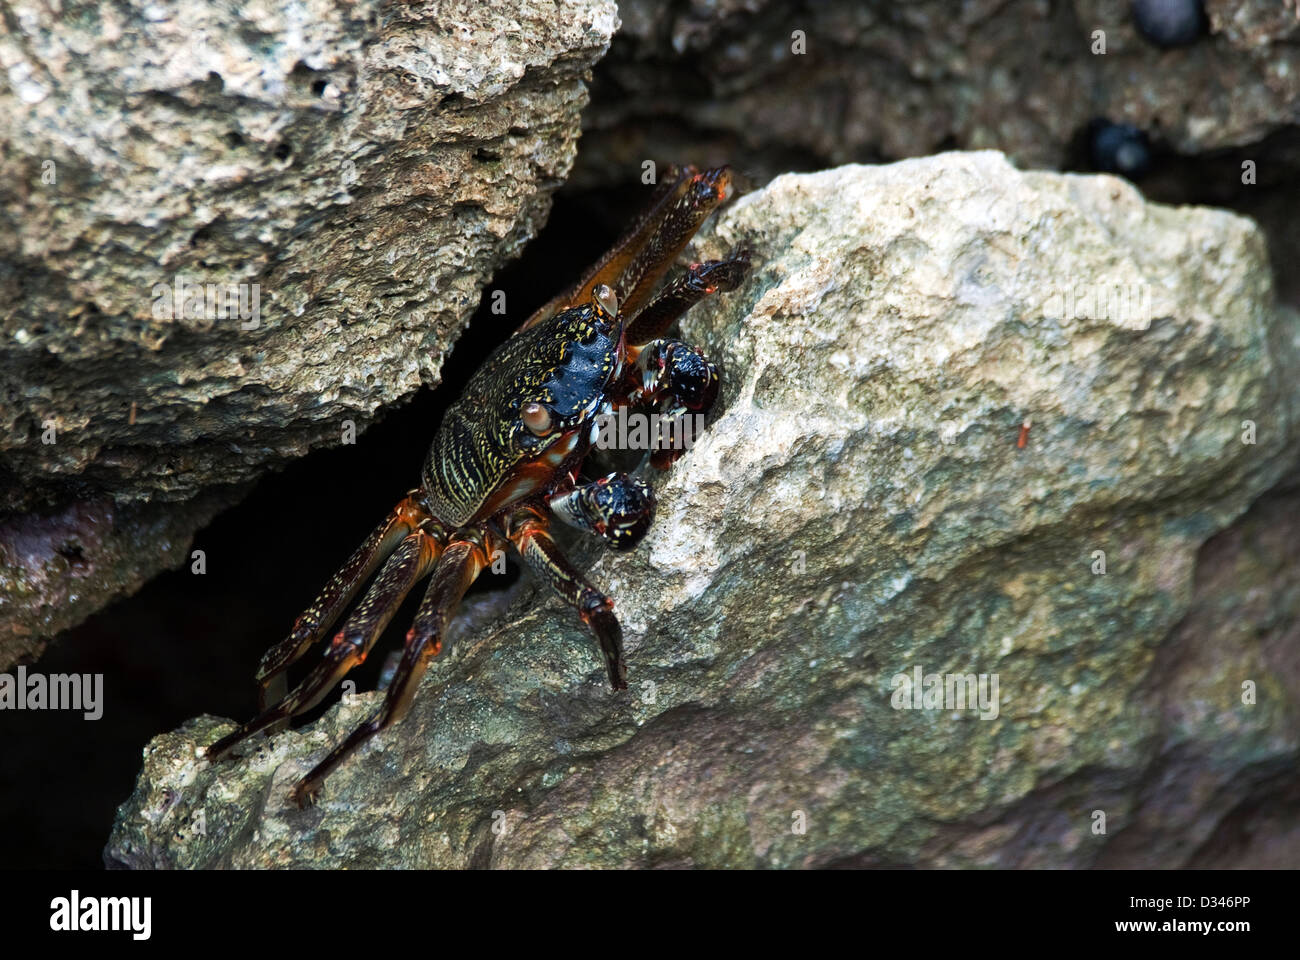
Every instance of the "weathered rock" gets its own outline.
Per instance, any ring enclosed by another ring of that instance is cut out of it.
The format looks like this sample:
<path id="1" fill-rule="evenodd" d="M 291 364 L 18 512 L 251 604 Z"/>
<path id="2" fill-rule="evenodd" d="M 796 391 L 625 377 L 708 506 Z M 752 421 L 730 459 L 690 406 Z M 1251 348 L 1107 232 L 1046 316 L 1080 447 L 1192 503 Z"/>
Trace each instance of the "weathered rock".
<path id="1" fill-rule="evenodd" d="M 377 409 L 437 381 L 442 359 L 477 303 L 483 282 L 536 232 L 573 160 L 587 73 L 618 24 L 609 0 L 502 4 L 297 0 L 286 4 L 72 5 L 15 4 L 0 33 L 0 60 L 10 79 L 0 93 L 0 223 L 0 377 L 0 445 L 8 475 L 0 510 L 27 507 L 54 478 L 73 478 L 117 499 L 184 499 L 202 488 L 244 481 L 319 444 L 339 443 L 345 419 L 363 428 Z M 221 303 L 204 301 L 166 317 L 179 281 L 236 287 L 248 315 L 217 317 Z M 41 443 L 45 423 L 55 426 L 57 444 Z"/>
<path id="2" fill-rule="evenodd" d="M 213 513 L 186 502 L 249 481 L 279 464 L 364 429 L 380 409 L 438 381 L 442 361 L 478 302 L 483 283 L 536 233 L 573 161 L 587 76 L 618 25 L 611 0 L 499 4 L 306 0 L 283 3 L 156 5 L 133 1 L 122 5 L 13 3 L 0 23 L 0 118 L 0 512 L 95 512 L 134 502 L 180 541 Z M 117 591 L 63 589 L 35 596 L 46 574 L 7 546 L 31 525 L 21 520 L 1 538 L 0 616 L 15 634 L 71 625 L 93 612 Z M 134 555 L 115 551 L 106 583 L 137 584 L 159 568 L 158 544 L 143 540 Z M 202 285 L 194 302 L 184 284 Z"/>
<path id="3" fill-rule="evenodd" d="M 725 396 L 708 433 L 657 486 L 659 516 L 645 543 L 629 556 L 579 551 L 617 601 L 627 640 L 631 690 L 609 692 L 593 643 L 567 608 L 535 598 L 475 633 L 427 676 L 410 716 L 331 775 L 319 805 L 301 813 L 286 801 L 291 784 L 377 704 L 374 692 L 330 709 L 318 724 L 265 741 L 252 759 L 212 767 L 195 754 L 229 725 L 205 716 L 154 740 L 104 855 L 111 866 L 548 866 L 1083 865 L 1140 859 L 1143 835 L 1205 837 L 1255 789 L 1293 768 L 1300 752 L 1293 663 L 1248 626 L 1192 642 L 1188 619 L 1253 586 L 1226 580 L 1194 600 L 1198 551 L 1297 460 L 1296 319 L 1275 308 L 1260 234 L 1248 220 L 1213 209 L 1159 207 L 1118 179 L 1017 172 L 999 154 L 979 152 L 781 178 L 730 208 L 696 251 L 711 256 L 745 243 L 755 254 L 756 272 L 741 290 L 696 308 L 683 331 L 725 366 Z M 987 709 L 902 709 L 899 679 L 917 672 L 998 677 Z M 1214 788 L 1160 800 L 1158 824 L 1143 807 L 1171 763 L 1191 764 L 1173 782 Z M 1161 840 L 1143 862 L 1166 867 L 1187 862 L 1193 849 Z M 1201 669 L 1168 666 L 1179 650 L 1197 650 Z M 1091 295 L 1119 289 L 1132 295 L 1104 309 Z"/>
<path id="4" fill-rule="evenodd" d="M 1209 0 L 1209 34 L 1191 46 L 1163 52 L 1141 36 L 1131 17 L 1129 0 L 1077 0 L 1073 3 L 1003 2 L 877 4 L 846 0 L 726 0 L 684 3 L 630 0 L 619 5 L 624 26 L 597 72 L 576 182 L 604 185 L 626 181 L 644 160 L 735 163 L 761 181 L 788 169 L 926 155 L 945 148 L 1002 149 L 1025 168 L 1063 166 L 1075 135 L 1098 115 L 1139 126 L 1183 154 L 1253 143 L 1281 126 L 1300 122 L 1300 22 L 1294 4 L 1267 0 Z M 1097 31 L 1104 32 L 1104 53 L 1099 52 Z"/>
<path id="5" fill-rule="evenodd" d="M 1142 699 L 1158 718 L 1159 757 L 1146 772 L 1133 811 L 1097 864 L 1109 868 L 1129 868 L 1180 862 L 1195 868 L 1293 868 L 1300 863 L 1300 837 L 1295 818 L 1297 787 L 1294 765 L 1279 748 L 1289 728 L 1237 722 L 1238 717 L 1219 706 L 1240 698 L 1248 680 L 1276 712 L 1289 714 L 1292 731 L 1300 692 L 1300 494 L 1293 482 L 1290 489 L 1268 493 L 1232 527 L 1208 541 L 1198 556 L 1191 610 L 1158 652 Z M 1194 817 L 1187 816 L 1188 798 L 1200 798 Z M 1240 774 L 1246 782 L 1231 783 Z"/>
<path id="6" fill-rule="evenodd" d="M 115 504 L 109 499 L 75 503 L 61 510 L 12 517 L 0 524 L 0 671 L 19 661 L 39 656 L 47 641 L 119 596 L 132 594 L 156 574 L 186 562 L 194 531 L 235 500 L 239 490 L 205 492 L 184 504 Z"/>

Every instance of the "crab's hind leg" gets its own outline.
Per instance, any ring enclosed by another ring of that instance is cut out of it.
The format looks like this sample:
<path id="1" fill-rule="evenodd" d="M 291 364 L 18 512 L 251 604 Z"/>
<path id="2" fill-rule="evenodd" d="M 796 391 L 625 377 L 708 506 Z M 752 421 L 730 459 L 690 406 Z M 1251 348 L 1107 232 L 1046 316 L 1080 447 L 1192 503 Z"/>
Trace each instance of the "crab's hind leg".
<path id="1" fill-rule="evenodd" d="M 592 265 L 575 285 L 561 292 L 532 314 L 520 329 L 526 329 L 571 306 L 588 302 L 596 286 L 604 283 L 613 287 L 638 251 L 644 246 L 687 188 L 691 179 L 697 172 L 694 167 L 679 168 L 670 165 L 664 171 L 648 203 L 634 223 L 602 258 Z"/>
<path id="2" fill-rule="evenodd" d="M 730 191 L 731 177 L 729 168 L 724 166 L 691 175 L 654 231 L 650 233 L 645 243 L 631 258 L 615 282 L 610 283 L 617 296 L 621 311 L 628 316 L 635 315 L 649 299 L 657 284 L 713 210 L 725 200 Z"/>
<path id="3" fill-rule="evenodd" d="M 210 760 L 218 760 L 244 739 L 264 729 L 314 707 L 348 671 L 364 661 L 373 645 L 413 585 L 428 572 L 441 551 L 441 542 L 425 525 L 404 538 L 388 560 L 363 600 L 333 639 L 322 660 L 291 693 L 231 734 L 208 747 L 207 755 Z"/>
<path id="4" fill-rule="evenodd" d="M 621 627 L 612 611 L 613 601 L 586 582 L 563 555 L 549 532 L 549 520 L 535 508 L 525 507 L 512 514 L 506 526 L 506 534 L 532 570 L 550 585 L 562 599 L 577 610 L 581 618 L 592 631 L 600 646 L 611 686 L 616 690 L 626 689 L 626 667 L 623 657 Z"/>
<path id="5" fill-rule="evenodd" d="M 402 719 L 408 710 L 419 683 L 429 663 L 442 649 L 441 639 L 448 623 L 469 587 L 489 562 L 488 551 L 478 540 L 458 539 L 447 546 L 434 570 L 431 581 L 406 640 L 403 655 L 389 686 L 383 703 L 371 718 L 357 728 L 296 784 L 290 798 L 301 807 L 313 802 L 328 774 L 343 760 L 369 738 Z"/>
<path id="6" fill-rule="evenodd" d="M 429 517 L 415 491 L 411 491 L 372 532 L 328 583 L 308 609 L 299 616 L 289 636 L 268 650 L 262 659 L 256 677 L 259 687 L 259 710 L 264 710 L 284 697 L 287 691 L 283 673 L 325 635 L 362 586 L 402 540 Z"/>

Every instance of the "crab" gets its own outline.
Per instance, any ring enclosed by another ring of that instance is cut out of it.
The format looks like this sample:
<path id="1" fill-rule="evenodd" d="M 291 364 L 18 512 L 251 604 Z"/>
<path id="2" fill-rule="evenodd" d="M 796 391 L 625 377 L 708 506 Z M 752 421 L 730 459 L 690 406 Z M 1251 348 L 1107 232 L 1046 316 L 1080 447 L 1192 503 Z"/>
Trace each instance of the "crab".
<path id="1" fill-rule="evenodd" d="M 376 711 L 293 787 L 289 799 L 302 807 L 315 802 L 329 773 L 362 744 L 406 715 L 427 666 L 440 651 L 447 626 L 467 589 L 501 551 L 511 549 L 579 615 L 596 639 L 612 689 L 627 689 L 621 630 L 610 598 L 586 581 L 559 549 L 551 531 L 554 519 L 600 537 L 614 550 L 631 550 L 643 539 L 655 515 L 655 497 L 646 481 L 619 470 L 591 479 L 591 467 L 605 459 L 595 445 L 602 419 L 621 409 L 671 418 L 708 412 L 718 396 L 719 371 L 700 349 L 666 335 L 677 320 L 705 295 L 736 289 L 750 269 L 750 253 L 742 249 L 720 260 L 697 263 L 655 295 L 659 283 L 699 227 L 729 193 L 730 170 L 685 168 L 668 171 L 646 209 L 617 244 L 573 286 L 541 307 L 483 363 L 447 410 L 423 464 L 421 483 L 400 501 L 349 558 L 295 623 L 288 637 L 265 653 L 257 672 L 260 714 L 206 749 L 208 760 L 219 761 L 252 735 L 276 729 L 319 703 L 350 670 L 363 662 L 409 592 L 426 576 L 431 578 L 383 701 Z M 323 649 L 319 662 L 291 692 L 285 671 L 324 638 L 368 581 L 369 590 Z M 650 465 L 666 469 L 682 451 L 655 450 Z"/>

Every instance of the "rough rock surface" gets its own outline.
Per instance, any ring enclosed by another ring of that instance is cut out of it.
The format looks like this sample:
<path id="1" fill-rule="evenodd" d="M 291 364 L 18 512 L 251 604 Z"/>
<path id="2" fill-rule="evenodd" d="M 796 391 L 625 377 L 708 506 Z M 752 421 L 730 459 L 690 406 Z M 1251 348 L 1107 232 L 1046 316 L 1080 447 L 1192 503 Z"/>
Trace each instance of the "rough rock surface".
<path id="1" fill-rule="evenodd" d="M 628 0 L 619 6 L 624 26 L 597 72 L 576 181 L 605 184 L 627 180 L 645 159 L 736 163 L 762 181 L 784 170 L 924 155 L 947 148 L 1003 150 L 1025 168 L 1060 168 L 1075 136 L 1095 116 L 1136 124 L 1179 152 L 1194 153 L 1255 142 L 1282 125 L 1300 123 L 1300 11 L 1295 0 L 1208 0 L 1209 35 L 1187 47 L 1162 52 L 1142 37 L 1130 17 L 1129 0 L 1075 0 L 1069 3 L 925 0 L 909 4 L 794 0 Z M 1094 30 L 1105 33 L 1105 54 L 1094 53 Z M 795 52 L 800 31 L 805 52 Z"/>
<path id="2" fill-rule="evenodd" d="M 0 517 L 25 511 L 96 514 L 129 504 L 145 527 L 167 527 L 169 544 L 185 538 L 213 514 L 191 498 L 252 480 L 274 466 L 364 429 L 379 409 L 439 380 L 440 366 L 494 271 L 535 235 L 573 161 L 590 67 L 606 49 L 618 22 L 611 0 L 495 4 L 318 0 L 250 4 L 32 3 L 19 0 L 0 21 L 0 313 Z M 32 637 L 9 653 L 33 653 L 46 629 L 73 624 L 160 568 L 160 543 L 146 537 L 132 545 L 127 524 L 116 535 L 116 552 L 85 582 L 39 596 L 48 574 L 36 555 L 18 548 L 31 522 L 20 518 L 0 528 L 0 615 L 10 635 Z M 181 284 L 207 285 L 195 301 Z M 78 547 L 93 567 L 94 545 Z"/>
<path id="3" fill-rule="evenodd" d="M 1295 818 L 1300 791 L 1294 764 L 1276 749 L 1286 730 L 1274 729 L 1269 737 L 1256 725 L 1244 727 L 1213 708 L 1246 678 L 1255 681 L 1278 706 L 1300 704 L 1300 493 L 1293 478 L 1288 488 L 1267 493 L 1240 521 L 1208 542 L 1198 556 L 1191 611 L 1158 652 L 1147 702 L 1159 718 L 1158 737 L 1160 756 L 1147 772 L 1133 815 L 1097 864 L 1104 867 L 1125 868 L 1182 861 L 1194 868 L 1253 868 L 1294 869 L 1300 862 L 1300 829 Z M 1190 798 L 1207 798 L 1189 831 L 1176 828 L 1188 818 L 1177 810 Z M 1239 756 L 1251 751 L 1259 762 L 1242 765 Z M 1248 782 L 1233 785 L 1232 778 L 1244 773 Z"/>
<path id="4" fill-rule="evenodd" d="M 13 664 L 40 656 L 46 642 L 118 596 L 132 594 L 155 575 L 186 562 L 194 532 L 238 497 L 236 489 L 201 494 L 183 505 L 115 504 L 110 498 L 76 502 L 62 509 L 13 517 L 0 525 L 0 671 L 7 671 Z"/>
<path id="5" fill-rule="evenodd" d="M 657 486 L 660 514 L 645 543 L 628 556 L 579 551 L 616 599 L 627 637 L 631 690 L 611 693 L 592 642 L 568 609 L 534 594 L 467 638 L 427 676 L 410 716 L 333 774 L 317 807 L 301 812 L 286 802 L 291 784 L 376 705 L 378 693 L 347 699 L 312 726 L 276 736 L 243 761 L 213 766 L 195 755 L 230 725 L 207 715 L 153 741 L 104 855 L 109 866 L 697 866 L 1182 864 L 1300 759 L 1296 661 L 1279 643 L 1285 625 L 1223 624 L 1234 605 L 1263 619 L 1297 608 L 1294 583 L 1280 606 L 1241 599 L 1253 584 L 1197 564 L 1203 548 L 1297 461 L 1297 319 L 1276 308 L 1258 229 L 1223 210 L 1154 206 L 1120 179 L 1016 172 L 999 153 L 973 153 L 783 177 L 728 209 L 697 252 L 713 256 L 744 242 L 754 251 L 756 271 L 741 291 L 697 307 L 683 331 L 725 365 L 722 409 L 706 435 Z M 997 675 L 996 710 L 898 708 L 898 677 L 925 674 Z M 1103 308 L 1091 294 L 1117 288 L 1138 294 Z M 1198 569 L 1212 582 L 1194 600 Z"/>
<path id="6" fill-rule="evenodd" d="M 73 478 L 122 499 L 184 499 L 200 488 L 243 481 L 318 444 L 340 442 L 344 419 L 364 427 L 376 410 L 436 381 L 444 355 L 477 304 L 483 283 L 535 233 L 573 161 L 590 65 L 604 52 L 618 21 L 609 0 L 509 4 L 295 0 L 286 4 L 64 4 L 15 3 L 1 22 L 0 61 L 9 79 L 0 89 L 0 378 L 0 447 L 8 474 L 0 510 L 27 506 L 52 478 Z M 183 316 L 169 318 L 157 285 L 175 290 L 178 282 L 258 286 L 259 317 L 252 317 L 252 287 L 245 288 L 246 315 L 217 317 L 218 303 L 181 304 Z M 54 422 L 58 443 L 41 444 L 42 424 Z"/>

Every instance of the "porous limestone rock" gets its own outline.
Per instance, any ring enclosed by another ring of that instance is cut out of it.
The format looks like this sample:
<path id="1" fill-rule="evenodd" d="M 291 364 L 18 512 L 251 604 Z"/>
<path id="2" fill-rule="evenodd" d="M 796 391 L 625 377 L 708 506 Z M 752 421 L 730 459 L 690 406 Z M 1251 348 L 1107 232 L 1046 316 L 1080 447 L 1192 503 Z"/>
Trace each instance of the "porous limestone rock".
<path id="1" fill-rule="evenodd" d="M 705 435 L 656 486 L 659 517 L 641 547 L 626 556 L 579 548 L 594 581 L 610 591 L 626 632 L 630 690 L 611 693 L 593 642 L 569 608 L 529 589 L 505 614 L 472 630 L 426 677 L 410 715 L 333 773 L 317 806 L 301 812 L 286 799 L 291 785 L 379 703 L 379 692 L 350 697 L 314 724 L 250 746 L 248 758 L 212 766 L 195 754 L 231 726 L 207 715 L 153 740 L 104 855 L 110 867 L 698 867 L 1183 865 L 1260 791 L 1274 795 L 1300 757 L 1295 658 L 1283 655 L 1276 611 L 1300 607 L 1294 580 L 1278 605 L 1241 600 L 1264 575 L 1224 576 L 1233 558 L 1198 567 L 1207 545 L 1297 461 L 1297 318 L 1275 306 L 1261 236 L 1251 221 L 1216 209 L 1159 207 L 1115 177 L 1022 173 L 987 151 L 781 177 L 731 206 L 696 246 L 695 257 L 748 246 L 756 268 L 741 290 L 697 306 L 683 327 L 725 370 L 720 410 Z M 966 675 L 990 697 L 980 707 L 926 699 L 929 675 Z M 1207 636 L 1194 621 L 1236 609 L 1260 620 Z"/>
<path id="2" fill-rule="evenodd" d="M 604 52 L 619 21 L 612 0 L 381 3 L 377 0 L 47 4 L 16 0 L 0 25 L 0 271 L 0 515 L 65 513 L 102 504 L 154 504 L 148 522 L 191 532 L 213 512 L 188 505 L 198 493 L 246 483 L 316 446 L 339 443 L 370 423 L 378 410 L 438 381 L 442 361 L 478 303 L 483 284 L 537 232 L 573 162 L 590 67 Z M 45 629 L 23 607 L 43 575 L 6 548 L 0 617 L 27 634 Z M 39 602 L 65 605 L 57 617 L 65 626 L 93 612 L 117 591 L 89 589 Z M 141 541 L 130 582 L 158 569 L 157 543 Z M 26 535 L 16 528 L 0 533 L 0 545 Z"/>

